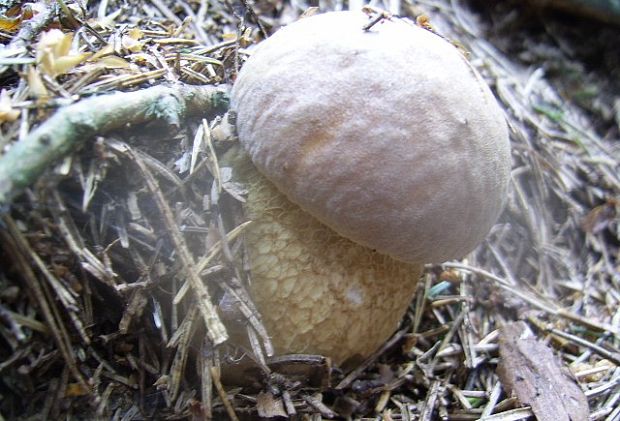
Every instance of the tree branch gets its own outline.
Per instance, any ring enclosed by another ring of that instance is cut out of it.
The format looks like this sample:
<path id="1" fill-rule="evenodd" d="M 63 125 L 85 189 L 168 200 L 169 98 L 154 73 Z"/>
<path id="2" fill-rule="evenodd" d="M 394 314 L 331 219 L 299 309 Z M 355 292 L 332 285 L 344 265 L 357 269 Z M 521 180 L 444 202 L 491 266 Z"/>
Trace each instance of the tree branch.
<path id="1" fill-rule="evenodd" d="M 228 105 L 227 87 L 181 85 L 157 86 L 127 93 L 117 93 L 88 98 L 60 109 L 50 118 L 28 134 L 26 138 L 12 145 L 8 152 L 0 158 L 0 207 L 8 206 L 14 197 L 31 185 L 53 164 L 73 151 L 83 142 L 91 139 L 96 135 L 101 135 L 130 124 L 134 125 L 156 120 L 162 120 L 171 126 L 179 127 L 184 119 L 191 115 L 202 115 L 219 109 L 224 110 Z"/>

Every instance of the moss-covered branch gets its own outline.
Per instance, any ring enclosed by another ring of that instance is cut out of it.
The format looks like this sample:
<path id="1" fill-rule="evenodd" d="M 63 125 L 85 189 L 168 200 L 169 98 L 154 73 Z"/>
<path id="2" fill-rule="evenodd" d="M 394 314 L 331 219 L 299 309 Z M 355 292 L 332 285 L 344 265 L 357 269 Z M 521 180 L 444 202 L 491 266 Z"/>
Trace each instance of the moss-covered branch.
<path id="1" fill-rule="evenodd" d="M 193 115 L 200 115 L 226 108 L 228 104 L 227 87 L 179 85 L 157 86 L 129 93 L 117 93 L 88 98 L 60 109 L 50 118 L 28 134 L 26 138 L 14 144 L 7 153 L 0 158 L 0 206 L 8 206 L 14 197 L 36 181 L 50 166 L 71 152 L 82 143 L 102 134 L 131 125 L 140 124 L 156 120 L 162 120 L 169 125 L 178 128 L 186 117 Z"/>

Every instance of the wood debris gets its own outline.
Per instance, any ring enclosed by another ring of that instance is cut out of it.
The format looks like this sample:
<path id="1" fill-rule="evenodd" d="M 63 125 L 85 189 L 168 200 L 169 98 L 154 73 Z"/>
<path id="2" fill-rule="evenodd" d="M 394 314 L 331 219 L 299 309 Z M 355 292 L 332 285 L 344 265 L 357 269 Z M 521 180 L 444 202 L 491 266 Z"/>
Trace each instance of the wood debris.
<path id="1" fill-rule="evenodd" d="M 589 412 L 588 403 L 585 395 L 568 369 L 563 369 L 560 360 L 553 354 L 552 349 L 535 337 L 530 329 L 522 322 L 508 323 L 500 329 L 499 346 L 500 362 L 498 366 L 498 374 L 503 385 L 509 394 L 516 396 L 521 404 L 530 406 L 537 419 L 544 421 L 569 421 L 588 420 Z"/>

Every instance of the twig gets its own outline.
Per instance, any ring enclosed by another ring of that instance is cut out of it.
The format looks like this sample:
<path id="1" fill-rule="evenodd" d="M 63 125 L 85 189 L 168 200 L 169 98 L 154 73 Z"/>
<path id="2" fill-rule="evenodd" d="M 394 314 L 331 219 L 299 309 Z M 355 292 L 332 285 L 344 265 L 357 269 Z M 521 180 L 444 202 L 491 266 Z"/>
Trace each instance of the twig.
<path id="1" fill-rule="evenodd" d="M 558 329 L 552 328 L 548 328 L 547 331 L 553 334 L 573 342 L 581 346 L 585 347 L 594 352 L 605 358 L 610 360 L 617 364 L 620 364 L 620 353 L 610 351 L 598 345 L 577 336 L 566 333 Z"/>
<path id="2" fill-rule="evenodd" d="M 322 402 L 322 398 L 320 394 L 310 395 L 304 396 L 304 400 L 312 407 L 316 410 L 324 417 L 330 419 L 335 418 L 337 414 L 335 413 L 328 407 Z"/>
<path id="3" fill-rule="evenodd" d="M 494 411 L 500 396 L 502 389 L 502 385 L 498 380 L 495 384 L 489 395 L 489 400 L 483 411 L 481 415 L 482 418 L 490 416 Z"/>
<path id="4" fill-rule="evenodd" d="M 228 104 L 227 87 L 195 86 L 176 84 L 169 86 L 157 86 L 133 92 L 112 94 L 88 98 L 60 109 L 44 123 L 28 134 L 26 138 L 12 145 L 9 151 L 0 158 L 0 206 L 7 206 L 15 196 L 32 184 L 54 163 L 74 150 L 81 142 L 130 124 L 135 125 L 154 120 L 161 120 L 173 128 L 179 128 L 183 119 L 191 115 L 204 114 L 226 108 Z"/>
<path id="5" fill-rule="evenodd" d="M 439 380 L 432 381 L 432 383 L 427 395 L 422 412 L 420 416 L 420 420 L 425 421 L 429 421 L 434 418 L 432 417 L 437 399 L 439 394 L 441 390 L 441 385 Z"/>

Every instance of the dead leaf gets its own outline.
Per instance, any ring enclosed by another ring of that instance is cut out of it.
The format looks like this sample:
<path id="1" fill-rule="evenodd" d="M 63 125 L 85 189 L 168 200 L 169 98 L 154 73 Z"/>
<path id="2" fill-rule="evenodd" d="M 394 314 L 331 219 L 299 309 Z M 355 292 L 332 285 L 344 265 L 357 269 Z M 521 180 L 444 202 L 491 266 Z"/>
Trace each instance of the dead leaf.
<path id="1" fill-rule="evenodd" d="M 123 8 L 118 8 L 108 15 L 102 18 L 98 19 L 93 19 L 95 18 L 88 19 L 88 23 L 91 27 L 104 30 L 113 28 L 116 20 L 123 12 Z"/>
<path id="2" fill-rule="evenodd" d="M 0 16 L 0 30 L 6 31 L 8 32 L 12 32 L 16 31 L 19 27 L 22 21 L 22 20 L 21 16 L 14 18 L 12 18 L 4 16 Z"/>
<path id="3" fill-rule="evenodd" d="M 130 68 L 130 63 L 124 59 L 120 57 L 116 56 L 107 56 L 99 61 L 104 65 L 106 69 L 126 69 Z"/>
<path id="4" fill-rule="evenodd" d="M 49 97 L 49 93 L 40 75 L 37 71 L 34 66 L 29 66 L 27 76 L 28 85 L 31 97 L 36 98 L 45 98 Z"/>
<path id="5" fill-rule="evenodd" d="M 104 57 L 114 54 L 114 49 L 112 45 L 113 44 L 107 44 L 104 46 L 92 55 L 89 59 L 89 61 L 96 61 Z"/>
<path id="6" fill-rule="evenodd" d="M 539 421 L 576 421 L 589 420 L 589 411 L 587 399 L 568 368 L 564 367 L 546 344 L 536 339 L 531 331 L 524 322 L 517 322 L 503 326 L 500 331 L 499 343 L 500 363 L 497 371 L 504 389 L 510 394 L 514 396 L 524 405 L 529 405 Z"/>
<path id="7" fill-rule="evenodd" d="M 581 223 L 582 230 L 587 233 L 595 235 L 603 231 L 616 221 L 617 215 L 617 208 L 619 204 L 616 200 L 612 199 L 605 203 L 592 209 L 583 219 Z"/>
<path id="8" fill-rule="evenodd" d="M 144 46 L 144 42 L 139 41 L 144 35 L 142 31 L 138 28 L 134 28 L 130 30 L 129 29 L 128 33 L 122 36 L 121 45 L 127 50 L 133 53 L 141 52 Z"/>
<path id="9" fill-rule="evenodd" d="M 65 397 L 69 398 L 74 397 L 86 396 L 87 395 L 91 392 L 84 384 L 80 383 L 69 383 L 65 391 Z"/>
<path id="10" fill-rule="evenodd" d="M 54 77 L 65 74 L 90 56 L 90 53 L 80 53 L 76 54 L 71 52 L 71 47 L 73 39 L 73 33 L 64 33 L 58 29 L 52 29 L 42 34 L 36 48 L 36 57 L 37 63 L 43 72 L 52 77 Z"/>
<path id="11" fill-rule="evenodd" d="M 32 4 L 25 4 L 23 5 L 18 5 L 14 6 L 7 10 L 5 14 L 0 16 L 0 30 L 10 32 L 14 32 L 18 30 L 22 22 L 31 18 L 32 18 L 34 13 Z"/>
<path id="12" fill-rule="evenodd" d="M 113 46 L 111 44 L 107 44 L 88 58 L 88 62 L 85 64 L 83 69 L 87 71 L 93 71 L 98 68 L 102 68 L 107 70 L 112 69 L 125 69 L 130 67 L 130 63 L 124 59 L 116 55 L 115 54 Z"/>
<path id="13" fill-rule="evenodd" d="M 0 123 L 5 122 L 10 122 L 15 121 L 19 117 L 20 111 L 13 108 L 11 98 L 7 90 L 2 90 L 0 93 Z"/>

